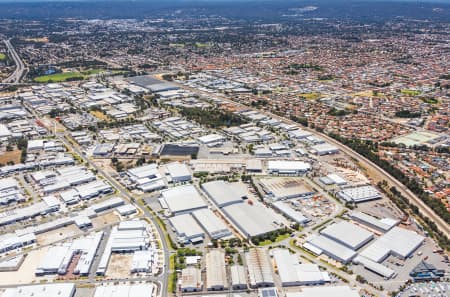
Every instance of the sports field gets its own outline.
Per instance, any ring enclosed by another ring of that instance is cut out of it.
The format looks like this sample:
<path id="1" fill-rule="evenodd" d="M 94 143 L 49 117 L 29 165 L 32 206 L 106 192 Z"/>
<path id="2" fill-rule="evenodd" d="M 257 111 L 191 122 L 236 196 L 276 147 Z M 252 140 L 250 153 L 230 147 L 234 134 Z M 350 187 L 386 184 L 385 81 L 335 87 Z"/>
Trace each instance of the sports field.
<path id="1" fill-rule="evenodd" d="M 68 80 L 77 79 L 81 80 L 87 78 L 91 75 L 97 74 L 102 72 L 105 70 L 101 69 L 90 69 L 85 71 L 79 72 L 66 72 L 47 75 L 37 77 L 33 80 L 36 82 L 42 83 L 55 82 L 63 82 Z"/>

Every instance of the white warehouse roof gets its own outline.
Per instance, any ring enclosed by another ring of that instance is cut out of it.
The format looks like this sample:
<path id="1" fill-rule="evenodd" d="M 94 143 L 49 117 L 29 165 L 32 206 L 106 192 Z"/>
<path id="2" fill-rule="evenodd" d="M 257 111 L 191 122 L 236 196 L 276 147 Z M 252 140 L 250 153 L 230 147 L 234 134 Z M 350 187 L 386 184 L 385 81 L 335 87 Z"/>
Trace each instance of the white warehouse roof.
<path id="1" fill-rule="evenodd" d="M 270 172 L 289 173 L 293 173 L 304 172 L 310 170 L 311 167 L 309 163 L 307 163 L 300 161 L 269 161 L 268 164 L 268 169 Z"/>
<path id="2" fill-rule="evenodd" d="M 218 181 L 213 181 L 202 184 L 202 188 L 209 197 L 217 206 L 221 207 L 232 204 L 242 202 L 243 198 L 246 194 L 235 184 L 231 184 L 222 180 L 216 180 Z"/>
<path id="3" fill-rule="evenodd" d="M 345 221 L 341 221 L 341 222 L 330 225 L 320 232 L 323 235 L 340 243 L 345 245 L 350 248 L 354 250 L 358 249 L 369 241 L 373 238 L 373 233 L 370 232 L 352 223 Z"/>
<path id="4" fill-rule="evenodd" d="M 421 245 L 425 238 L 413 231 L 412 231 L 398 227 L 395 227 L 388 232 L 380 237 L 372 244 L 360 253 L 360 255 L 378 263 L 382 262 L 385 258 L 391 254 L 401 258 L 406 258 L 410 255 Z"/>
<path id="5" fill-rule="evenodd" d="M 329 296 L 338 297 L 360 297 L 360 295 L 356 289 L 353 289 L 347 286 L 327 286 L 323 287 L 319 287 L 303 288 L 301 292 L 287 292 L 285 297 L 331 297 Z"/>
<path id="6" fill-rule="evenodd" d="M 29 286 L 22 286 L 15 288 L 9 288 L 5 290 L 1 297 L 73 297 L 75 293 L 75 285 L 72 283 L 62 283 L 58 284 L 33 285 Z"/>
<path id="7" fill-rule="evenodd" d="M 200 195 L 196 188 L 192 185 L 187 185 L 183 186 L 176 187 L 161 191 L 161 194 L 167 205 L 170 211 L 175 214 L 185 212 L 189 212 L 198 209 L 202 208 L 207 207 L 206 203 Z"/>
<path id="8" fill-rule="evenodd" d="M 95 291 L 94 297 L 152 297 L 153 295 L 154 286 L 149 284 L 137 284 L 135 285 L 116 285 L 98 286 Z"/>

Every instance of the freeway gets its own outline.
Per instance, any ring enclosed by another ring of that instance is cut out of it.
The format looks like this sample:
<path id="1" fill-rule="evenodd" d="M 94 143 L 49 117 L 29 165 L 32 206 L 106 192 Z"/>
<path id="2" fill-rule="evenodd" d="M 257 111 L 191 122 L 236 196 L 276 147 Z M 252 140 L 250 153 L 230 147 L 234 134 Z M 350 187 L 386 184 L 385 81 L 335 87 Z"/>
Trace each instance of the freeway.
<path id="1" fill-rule="evenodd" d="M 359 162 L 362 166 L 373 169 L 380 176 L 387 181 L 390 186 L 395 186 L 403 196 L 407 198 L 411 204 L 416 205 L 422 215 L 429 218 L 435 223 L 439 230 L 449 238 L 450 238 L 450 226 L 419 198 L 404 185 L 380 167 L 369 160 L 338 141 L 326 135 L 308 127 L 304 127 L 303 129 L 320 136 L 339 148 L 342 151 Z M 208 98 L 214 96 L 230 104 L 249 110 L 253 110 L 280 121 L 289 124 L 294 124 L 298 125 L 298 123 L 286 118 L 276 115 L 271 112 L 265 111 L 237 102 L 222 94 L 205 92 L 176 82 L 170 82 L 177 85 L 194 93 L 200 94 Z"/>
<path id="2" fill-rule="evenodd" d="M 11 84 L 15 84 L 19 83 L 26 69 L 24 64 L 20 58 L 14 47 L 11 43 L 10 40 L 4 40 L 4 42 L 8 50 L 9 56 L 14 60 L 16 67 L 14 71 L 10 76 L 5 79 L 4 79 L 2 83 Z"/>

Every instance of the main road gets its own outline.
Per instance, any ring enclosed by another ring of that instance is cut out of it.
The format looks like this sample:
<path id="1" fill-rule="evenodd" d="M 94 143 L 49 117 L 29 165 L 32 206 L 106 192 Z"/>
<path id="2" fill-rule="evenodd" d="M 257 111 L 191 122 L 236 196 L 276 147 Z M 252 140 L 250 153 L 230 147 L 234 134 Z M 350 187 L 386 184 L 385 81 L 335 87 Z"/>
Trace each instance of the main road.
<path id="1" fill-rule="evenodd" d="M 431 219 L 435 223 L 439 230 L 449 238 L 450 238 L 450 226 L 427 205 L 404 185 L 380 167 L 365 157 L 357 153 L 348 147 L 336 140 L 323 133 L 317 131 L 308 127 L 304 127 L 302 128 L 314 134 L 319 135 L 336 146 L 347 155 L 355 159 L 363 166 L 367 168 L 372 168 L 378 176 L 387 181 L 390 186 L 395 186 L 404 197 L 407 198 L 410 203 L 418 207 L 419 210 L 422 215 Z M 238 107 L 256 111 L 272 118 L 288 124 L 299 124 L 289 119 L 276 115 L 271 112 L 262 110 L 237 102 L 222 94 L 212 93 L 201 91 L 195 88 L 189 87 L 176 82 L 170 82 L 177 85 L 194 93 L 200 94 L 209 97 L 214 96 L 230 104 L 232 104 Z"/>
<path id="2" fill-rule="evenodd" d="M 2 81 L 3 83 L 10 84 L 15 84 L 19 83 L 26 69 L 24 64 L 20 58 L 14 47 L 11 43 L 10 40 L 4 40 L 4 42 L 8 50 L 8 53 L 10 57 L 14 60 L 16 67 L 13 73 L 8 77 Z"/>

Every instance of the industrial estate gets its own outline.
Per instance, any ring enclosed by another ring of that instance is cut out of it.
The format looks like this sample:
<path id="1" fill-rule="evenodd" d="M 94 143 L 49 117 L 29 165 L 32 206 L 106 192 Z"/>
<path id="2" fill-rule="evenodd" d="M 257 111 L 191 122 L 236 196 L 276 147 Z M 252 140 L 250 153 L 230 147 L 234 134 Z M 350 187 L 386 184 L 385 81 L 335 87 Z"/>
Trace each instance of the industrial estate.
<path id="1" fill-rule="evenodd" d="M 60 14 L 52 24 L 33 4 L 0 4 L 7 11 L 19 11 L 14 18 L 0 18 L 0 87 L 0 297 L 123 297 L 214 296 L 257 297 L 450 296 L 449 232 L 450 190 L 449 79 L 450 60 L 448 46 L 450 5 L 440 3 L 421 13 L 424 21 L 415 20 L 415 6 L 403 16 L 401 3 L 378 24 L 369 17 L 329 17 L 324 0 L 311 7 L 292 0 L 273 8 L 240 14 L 250 3 L 189 4 L 177 6 L 135 3 L 135 10 L 154 8 L 154 15 L 130 17 L 119 0 L 114 11 L 92 2 L 91 13 L 82 2 L 73 4 L 85 17 L 58 10 L 58 4 L 45 4 L 50 14 Z"/>

